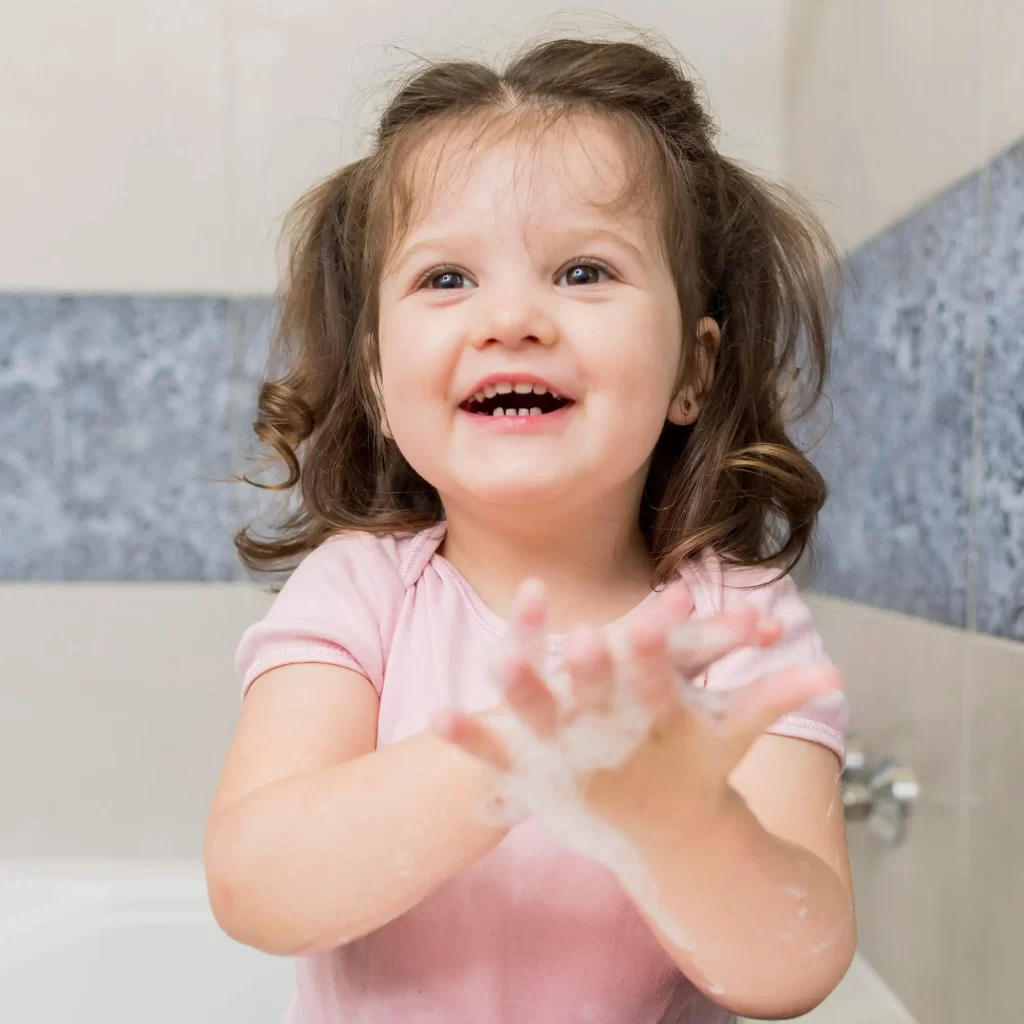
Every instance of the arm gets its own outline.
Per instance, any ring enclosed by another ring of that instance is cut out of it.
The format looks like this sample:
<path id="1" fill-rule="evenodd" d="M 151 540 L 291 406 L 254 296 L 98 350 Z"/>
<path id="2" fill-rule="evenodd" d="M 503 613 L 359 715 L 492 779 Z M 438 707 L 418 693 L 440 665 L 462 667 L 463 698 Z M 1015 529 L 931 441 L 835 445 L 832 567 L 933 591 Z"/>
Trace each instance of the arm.
<path id="1" fill-rule="evenodd" d="M 646 621 L 634 622 L 626 641 L 613 652 L 607 641 L 585 633 L 571 636 L 565 647 L 566 667 L 577 706 L 573 712 L 589 726 L 579 734 L 523 648 L 506 654 L 501 670 L 508 709 L 522 723 L 515 742 L 505 750 L 505 766 L 489 747 L 496 739 L 491 725 L 455 715 L 443 734 L 508 776 L 521 803 L 542 819 L 555 813 L 548 798 L 548 771 L 536 772 L 535 764 L 552 764 L 580 789 L 581 801 L 564 805 L 570 813 L 587 812 L 621 833 L 646 866 L 654 887 L 637 878 L 632 863 L 620 864 L 619 878 L 680 970 L 717 1003 L 749 1017 L 780 1018 L 803 1013 L 821 1001 L 842 977 L 852 957 L 856 937 L 841 804 L 835 804 L 839 779 L 837 756 L 823 745 L 765 733 L 796 728 L 782 717 L 797 710 L 806 726 L 810 700 L 816 699 L 815 714 L 844 706 L 838 675 L 828 662 L 804 657 L 791 647 L 774 658 L 749 658 L 745 671 L 732 670 L 733 691 L 726 702 L 680 698 L 679 672 L 692 680 L 746 648 L 775 651 L 786 623 L 746 604 L 702 620 L 689 618 L 693 606 L 685 590 L 669 587 Z M 544 593 L 523 590 L 516 616 L 523 637 L 543 627 Z M 620 754 L 596 763 L 577 736 L 592 739 L 596 732 Z M 578 851 L 604 862 L 608 853 L 581 832 L 572 838 Z M 646 717 L 627 724 L 619 709 L 629 702 Z M 766 664 L 774 670 L 749 682 L 749 676 Z M 792 625 L 800 607 L 782 607 Z"/>
<path id="2" fill-rule="evenodd" d="M 204 856 L 211 905 L 220 926 L 236 940 L 277 955 L 310 955 L 365 935 L 413 907 L 455 874 L 494 847 L 508 830 L 481 824 L 476 816 L 492 777 L 490 768 L 430 733 L 424 733 L 375 751 L 378 698 L 370 682 L 353 670 L 318 664 L 295 664 L 270 670 L 255 683 L 247 696 L 208 820 Z"/>
<path id="3" fill-rule="evenodd" d="M 841 798 L 837 797 L 839 768 L 835 755 L 821 745 L 767 734 L 758 740 L 733 774 L 731 794 L 724 813 L 695 830 L 692 818 L 681 816 L 670 784 L 659 798 L 663 811 L 648 818 L 654 825 L 633 828 L 631 835 L 656 879 L 666 913 L 682 924 L 696 947 L 688 951 L 675 946 L 648 918 L 654 932 L 684 973 L 718 1003 L 739 1014 L 766 1020 L 801 1016 L 822 1001 L 839 982 L 849 966 L 856 946 L 856 929 Z"/>

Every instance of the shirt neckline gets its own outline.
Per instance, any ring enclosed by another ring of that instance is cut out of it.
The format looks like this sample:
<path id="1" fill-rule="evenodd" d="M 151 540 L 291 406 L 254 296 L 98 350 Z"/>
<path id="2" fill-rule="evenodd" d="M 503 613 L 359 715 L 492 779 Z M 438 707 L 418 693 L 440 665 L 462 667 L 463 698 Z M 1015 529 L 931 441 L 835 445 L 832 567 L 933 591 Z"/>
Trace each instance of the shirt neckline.
<path id="1" fill-rule="evenodd" d="M 508 630 L 508 622 L 485 603 L 476 590 L 452 562 L 439 553 L 438 549 L 447 531 L 447 524 L 443 521 L 423 531 L 432 547 L 429 560 L 455 583 L 472 613 L 491 632 L 501 636 Z M 653 589 L 638 603 L 618 618 L 599 627 L 602 630 L 620 630 L 658 597 L 663 588 Z M 547 636 L 547 647 L 550 652 L 560 652 L 569 634 L 549 632 Z"/>

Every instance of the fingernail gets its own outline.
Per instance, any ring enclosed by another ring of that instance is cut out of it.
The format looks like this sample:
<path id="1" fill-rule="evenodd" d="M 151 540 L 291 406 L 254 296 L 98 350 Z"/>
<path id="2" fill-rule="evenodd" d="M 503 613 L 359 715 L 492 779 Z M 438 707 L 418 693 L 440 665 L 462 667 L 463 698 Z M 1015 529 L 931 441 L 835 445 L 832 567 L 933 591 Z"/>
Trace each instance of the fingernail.
<path id="1" fill-rule="evenodd" d="M 810 703 L 821 708 L 830 709 L 838 708 L 844 705 L 847 700 L 841 690 L 830 690 L 817 695 L 811 699 Z"/>

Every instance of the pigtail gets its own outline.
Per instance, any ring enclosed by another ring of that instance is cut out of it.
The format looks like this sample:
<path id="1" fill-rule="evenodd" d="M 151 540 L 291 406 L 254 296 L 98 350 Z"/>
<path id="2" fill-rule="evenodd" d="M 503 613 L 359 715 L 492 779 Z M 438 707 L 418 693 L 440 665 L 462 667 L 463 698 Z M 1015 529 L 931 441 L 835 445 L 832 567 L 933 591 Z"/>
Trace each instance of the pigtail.
<path id="1" fill-rule="evenodd" d="M 814 215 L 791 193 L 758 178 L 708 147 L 697 158 L 691 180 L 699 183 L 693 206 L 699 211 L 697 246 L 703 313 L 720 323 L 721 339 L 713 382 L 700 418 L 687 439 L 679 472 L 662 476 L 669 492 L 653 496 L 661 514 L 652 524 L 655 535 L 677 540 L 664 554 L 663 572 L 710 543 L 725 560 L 745 564 L 773 564 L 787 573 L 808 549 L 817 517 L 827 497 L 826 481 L 786 432 L 789 424 L 817 402 L 827 377 L 829 337 L 832 319 L 826 276 L 836 260 L 830 241 Z"/>
<path id="2" fill-rule="evenodd" d="M 326 495 L 336 495 L 342 509 L 371 503 L 376 463 L 376 433 L 361 386 L 363 374 L 352 372 L 352 363 L 361 357 L 357 339 L 362 313 L 362 210 L 366 181 L 366 160 L 350 164 L 309 190 L 287 215 L 284 231 L 289 253 L 284 284 L 278 295 L 278 321 L 267 367 L 288 367 L 280 379 L 265 379 L 260 385 L 253 431 L 260 442 L 273 452 L 259 464 L 258 474 L 283 463 L 286 473 L 285 480 L 268 483 L 243 474 L 239 479 L 268 492 L 301 491 L 297 508 L 277 525 L 278 538 L 257 538 L 251 524 L 238 531 L 233 540 L 242 562 L 250 569 L 286 568 L 289 561 L 318 545 L 333 530 Z M 353 453 L 340 480 L 322 481 L 332 468 L 322 460 L 300 458 L 300 452 L 327 436 Z"/>

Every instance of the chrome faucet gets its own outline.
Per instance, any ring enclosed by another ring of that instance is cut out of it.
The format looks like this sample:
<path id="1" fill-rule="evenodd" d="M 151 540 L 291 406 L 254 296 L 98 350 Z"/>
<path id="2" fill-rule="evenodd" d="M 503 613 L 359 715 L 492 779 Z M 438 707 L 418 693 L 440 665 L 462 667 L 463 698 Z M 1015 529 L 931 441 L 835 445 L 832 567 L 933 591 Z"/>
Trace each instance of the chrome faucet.
<path id="1" fill-rule="evenodd" d="M 846 765 L 842 775 L 843 806 L 848 822 L 867 819 L 869 827 L 889 845 L 898 845 L 905 839 L 908 818 L 912 806 L 920 796 L 920 786 L 915 773 L 911 768 L 888 759 L 882 761 L 873 768 L 869 768 L 864 746 L 858 738 L 852 737 L 848 740 Z"/>

